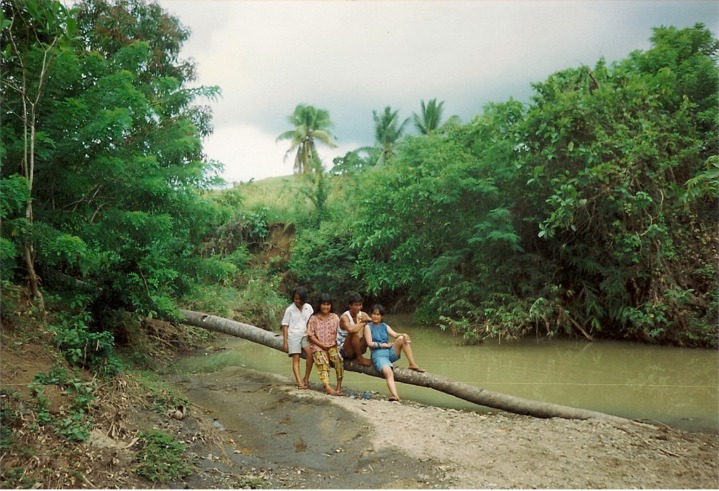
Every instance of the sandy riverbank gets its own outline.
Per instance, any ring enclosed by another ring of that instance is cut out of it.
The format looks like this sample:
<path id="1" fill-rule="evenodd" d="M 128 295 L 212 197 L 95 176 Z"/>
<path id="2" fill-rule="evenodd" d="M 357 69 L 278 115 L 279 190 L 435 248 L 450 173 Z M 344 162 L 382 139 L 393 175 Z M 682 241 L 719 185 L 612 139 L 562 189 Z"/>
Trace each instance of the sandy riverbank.
<path id="1" fill-rule="evenodd" d="M 375 393 L 368 399 L 347 389 L 344 397 L 331 397 L 320 392 L 318 386 L 310 390 L 298 390 L 284 378 L 233 367 L 211 374 L 175 375 L 170 378 L 196 406 L 194 416 L 205 424 L 211 421 L 224 448 L 225 456 L 197 456 L 203 469 L 224 467 L 212 480 L 205 471 L 187 480 L 189 487 L 237 487 L 239 476 L 250 476 L 273 488 L 719 488 L 719 435 L 683 432 L 665 426 L 655 427 L 631 423 L 622 425 L 601 422 L 534 418 L 502 413 L 483 414 L 424 406 L 413 402 L 394 403 Z"/>

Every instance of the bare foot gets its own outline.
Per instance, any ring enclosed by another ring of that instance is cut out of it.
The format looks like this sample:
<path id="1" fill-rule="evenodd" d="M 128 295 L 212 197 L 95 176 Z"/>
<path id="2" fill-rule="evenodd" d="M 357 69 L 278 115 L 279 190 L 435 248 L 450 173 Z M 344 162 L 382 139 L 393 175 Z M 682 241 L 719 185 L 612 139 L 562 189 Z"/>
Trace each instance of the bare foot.
<path id="1" fill-rule="evenodd" d="M 342 396 L 343 394 L 341 388 L 337 388 L 336 390 L 335 388 L 335 393 L 334 395 L 338 396 Z"/>
<path id="2" fill-rule="evenodd" d="M 371 360 L 368 359 L 363 357 L 359 357 L 357 360 L 358 364 L 364 366 L 371 366 L 372 364 Z"/>
<path id="3" fill-rule="evenodd" d="M 301 384 L 298 383 L 296 387 L 299 389 L 306 389 L 309 387 L 305 386 L 307 385 Z"/>
<path id="4" fill-rule="evenodd" d="M 421 373 L 427 372 L 425 370 L 418 366 L 408 366 L 409 370 L 415 371 Z"/>
<path id="5" fill-rule="evenodd" d="M 330 387 L 328 385 L 326 388 L 325 386 L 325 391 L 328 395 L 332 395 L 333 396 L 337 395 L 336 391 Z"/>

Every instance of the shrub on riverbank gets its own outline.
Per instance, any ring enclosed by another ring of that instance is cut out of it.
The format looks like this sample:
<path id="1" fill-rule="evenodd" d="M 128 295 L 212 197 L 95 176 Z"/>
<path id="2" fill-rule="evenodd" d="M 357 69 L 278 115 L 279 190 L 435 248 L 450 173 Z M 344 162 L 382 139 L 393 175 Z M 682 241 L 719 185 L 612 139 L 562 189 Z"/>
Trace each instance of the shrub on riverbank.
<path id="1" fill-rule="evenodd" d="M 489 105 L 467 125 L 453 125 L 436 134 L 406 137 L 393 147 L 394 155 L 381 165 L 360 166 L 341 213 L 327 215 L 318 229 L 300 229 L 291 264 L 299 280 L 341 297 L 349 280 L 364 294 L 417 309 L 424 322 L 445 324 L 472 339 L 517 337 L 530 333 L 620 339 L 673 345 L 716 347 L 719 337 L 719 269 L 719 235 L 716 228 L 716 210 L 719 203 L 719 158 L 716 154 L 719 126 L 717 49 L 719 42 L 703 24 L 688 29 L 654 28 L 650 50 L 632 52 L 625 60 L 562 70 L 535 84 L 530 104 L 513 101 Z"/>

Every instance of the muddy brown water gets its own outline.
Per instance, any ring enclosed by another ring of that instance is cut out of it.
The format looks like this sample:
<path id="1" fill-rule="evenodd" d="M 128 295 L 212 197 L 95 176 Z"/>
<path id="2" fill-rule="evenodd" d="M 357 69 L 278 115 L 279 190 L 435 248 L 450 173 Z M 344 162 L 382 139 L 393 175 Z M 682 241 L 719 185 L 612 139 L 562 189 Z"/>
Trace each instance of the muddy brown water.
<path id="1" fill-rule="evenodd" d="M 629 418 L 657 422 L 690 431 L 719 432 L 719 353 L 715 350 L 686 349 L 604 341 L 594 342 L 536 339 L 468 346 L 462 345 L 461 340 L 437 329 L 414 325 L 409 316 L 387 316 L 386 320 L 394 330 L 410 333 L 416 361 L 430 372 L 475 386 L 528 399 L 594 410 Z M 216 342 L 217 351 L 210 350 L 198 356 L 185 357 L 178 362 L 178 370 L 189 372 L 211 372 L 229 366 L 244 367 L 285 376 L 289 383 L 292 376 L 290 361 L 284 353 L 237 338 L 223 336 Z M 428 388 L 399 384 L 398 389 L 402 397 L 435 406 L 483 411 L 488 409 Z M 374 397 L 378 394 L 387 395 L 385 380 L 347 371 L 343 385 L 360 397 Z M 311 382 L 318 383 L 317 373 L 312 371 Z M 396 365 L 405 367 L 408 363 L 402 358 Z"/>

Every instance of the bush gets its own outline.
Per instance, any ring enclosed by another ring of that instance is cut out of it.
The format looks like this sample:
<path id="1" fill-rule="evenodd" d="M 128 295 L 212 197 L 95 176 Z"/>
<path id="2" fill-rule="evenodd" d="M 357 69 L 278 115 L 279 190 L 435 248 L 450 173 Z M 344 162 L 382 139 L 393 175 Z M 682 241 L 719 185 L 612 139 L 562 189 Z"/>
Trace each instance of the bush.
<path id="1" fill-rule="evenodd" d="M 140 440 L 144 446 L 137 454 L 138 467 L 137 474 L 146 478 L 153 482 L 157 481 L 164 483 L 183 478 L 192 474 L 193 466 L 186 462 L 186 458 L 183 454 L 186 447 L 181 443 L 176 441 L 172 436 L 157 430 L 140 433 Z"/>
<path id="2" fill-rule="evenodd" d="M 111 376 L 117 373 L 120 368 L 119 363 L 113 355 L 114 345 L 114 338 L 112 333 L 105 331 L 91 332 L 88 325 L 91 319 L 91 314 L 87 312 L 82 312 L 78 314 L 64 313 L 60 316 L 59 324 L 49 326 L 50 331 L 55 335 L 55 343 L 71 366 L 86 368 L 98 374 L 105 376 Z"/>

